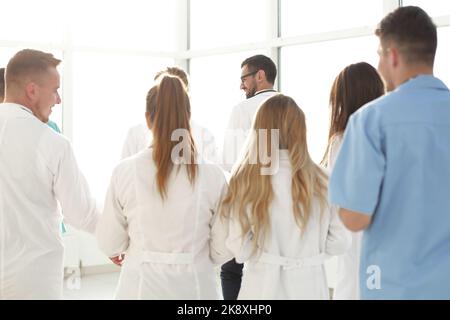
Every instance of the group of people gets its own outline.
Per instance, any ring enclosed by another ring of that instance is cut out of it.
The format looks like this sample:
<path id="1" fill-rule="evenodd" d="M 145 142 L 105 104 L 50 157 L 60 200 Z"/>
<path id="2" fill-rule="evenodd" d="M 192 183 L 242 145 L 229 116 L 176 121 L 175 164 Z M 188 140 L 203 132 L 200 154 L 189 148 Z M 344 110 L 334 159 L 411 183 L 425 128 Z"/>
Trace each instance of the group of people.
<path id="1" fill-rule="evenodd" d="M 62 297 L 63 255 L 60 227 L 63 215 L 66 223 L 96 235 L 99 247 L 121 270 L 116 295 L 118 299 L 311 299 L 330 299 L 323 262 L 331 256 L 338 256 L 337 282 L 333 299 L 449 299 L 450 241 L 450 90 L 432 74 L 437 42 L 436 27 L 423 9 L 410 6 L 396 9 L 381 21 L 376 31 L 380 41 L 378 70 L 364 62 L 349 65 L 338 74 L 331 88 L 329 141 L 321 165 L 314 163 L 308 153 L 305 114 L 292 98 L 274 90 L 277 71 L 272 59 L 262 55 L 251 56 L 241 64 L 241 88 L 248 98 L 232 110 L 222 153 L 219 158 L 211 133 L 192 121 L 187 77 L 182 69 L 171 67 L 158 73 L 146 97 L 145 123 L 131 128 L 122 152 L 123 159 L 114 170 L 101 214 L 78 167 L 69 141 L 47 126 L 52 107 L 60 102 L 58 65 L 60 61 L 48 53 L 27 49 L 17 53 L 6 66 L 4 101 L 0 108 L 0 299 L 58 299 Z M 217 268 L 220 264 L 222 293 L 218 292 Z"/>

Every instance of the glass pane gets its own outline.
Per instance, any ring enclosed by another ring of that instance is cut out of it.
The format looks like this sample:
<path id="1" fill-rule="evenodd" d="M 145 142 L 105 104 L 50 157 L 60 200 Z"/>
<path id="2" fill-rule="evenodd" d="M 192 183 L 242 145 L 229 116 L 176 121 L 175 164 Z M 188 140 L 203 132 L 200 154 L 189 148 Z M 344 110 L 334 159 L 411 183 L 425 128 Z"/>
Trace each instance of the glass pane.
<path id="1" fill-rule="evenodd" d="M 222 150 L 224 135 L 230 114 L 233 107 L 241 101 L 245 99 L 245 94 L 240 89 L 241 63 L 247 58 L 256 54 L 263 54 L 268 55 L 268 52 L 242 52 L 231 54 L 216 56 L 197 58 L 191 60 L 190 71 L 191 83 L 190 81 L 192 108 L 192 117 L 201 125 L 209 129 L 215 137 L 218 149 Z"/>
<path id="2" fill-rule="evenodd" d="M 376 52 L 378 43 L 378 39 L 374 36 L 368 37 L 331 41 L 292 47 L 283 48 L 281 52 L 281 82 L 282 92 L 292 97 L 306 114 L 309 153 L 315 162 L 320 162 L 324 153 L 327 144 L 329 113 L 329 95 L 333 81 L 340 71 L 349 64 L 364 61 L 369 63 L 375 67 L 379 64 Z"/>
<path id="3" fill-rule="evenodd" d="M 22 49 L 10 48 L 1 48 L 0 53 L 0 68 L 6 68 L 7 64 L 14 54 L 21 50 Z"/>
<path id="4" fill-rule="evenodd" d="M 411 5 L 420 7 L 428 13 L 428 15 L 433 16 L 438 16 L 449 15 L 450 13 L 450 1 L 438 0 L 403 0 L 402 3 L 403 6 L 409 6 Z"/>
<path id="5" fill-rule="evenodd" d="M 37 1 L 23 0 L 16 0 L 12 1 L 1 1 L 1 10 L 2 14 L 0 20 L 0 40 L 21 41 L 44 42 L 55 44 L 61 44 L 64 31 L 64 18 L 63 14 L 64 2 L 57 0 L 41 0 Z"/>
<path id="6" fill-rule="evenodd" d="M 75 53 L 74 58 L 74 82 L 73 95 L 74 99 L 73 138 L 74 147 L 79 164 L 89 183 L 96 198 L 102 201 L 113 169 L 120 159 L 120 154 L 127 131 L 131 126 L 145 121 L 146 94 L 153 84 L 153 79 L 156 72 L 174 63 L 169 59 L 156 59 L 139 56 L 94 54 L 86 53 Z"/>
<path id="7" fill-rule="evenodd" d="M 281 31 L 283 37 L 317 33 L 335 30 L 366 26 L 374 27 L 383 17 L 383 1 L 375 0 L 367 0 L 363 1 L 357 0 L 341 0 L 339 1 L 333 0 L 311 1 L 299 0 L 281 0 Z"/>
<path id="8" fill-rule="evenodd" d="M 118 47 L 125 48 L 137 48 L 152 49 L 160 51 L 166 51 L 175 50 L 177 25 L 176 6 L 177 0 L 126 0 L 79 0 L 77 1 L 69 1 L 73 41 L 77 45 Z"/>
<path id="9" fill-rule="evenodd" d="M 274 13 L 269 13 L 268 1 L 254 0 L 229 0 L 225 1 L 219 0 L 191 0 L 191 15 L 190 19 L 191 27 L 191 49 L 210 48 L 224 46 L 235 44 L 261 41 L 267 39 L 269 35 L 269 14 L 276 14 Z"/>
<path id="10" fill-rule="evenodd" d="M 449 61 L 450 53 L 450 27 L 446 27 L 444 28 L 438 28 L 438 45 L 436 55 L 434 72 L 436 76 L 442 80 L 448 86 L 450 86 L 450 59 Z"/>

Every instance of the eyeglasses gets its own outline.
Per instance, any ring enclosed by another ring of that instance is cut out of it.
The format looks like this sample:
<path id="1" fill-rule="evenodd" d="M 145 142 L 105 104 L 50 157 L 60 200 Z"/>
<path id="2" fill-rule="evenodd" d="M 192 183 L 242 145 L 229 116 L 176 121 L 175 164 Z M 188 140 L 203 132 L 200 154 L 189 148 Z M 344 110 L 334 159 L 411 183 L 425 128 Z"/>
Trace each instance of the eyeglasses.
<path id="1" fill-rule="evenodd" d="M 246 80 L 244 79 L 250 76 L 254 75 L 260 70 L 256 70 L 256 71 L 251 72 L 244 75 L 242 75 L 240 79 L 241 79 L 241 83 L 242 83 Z"/>

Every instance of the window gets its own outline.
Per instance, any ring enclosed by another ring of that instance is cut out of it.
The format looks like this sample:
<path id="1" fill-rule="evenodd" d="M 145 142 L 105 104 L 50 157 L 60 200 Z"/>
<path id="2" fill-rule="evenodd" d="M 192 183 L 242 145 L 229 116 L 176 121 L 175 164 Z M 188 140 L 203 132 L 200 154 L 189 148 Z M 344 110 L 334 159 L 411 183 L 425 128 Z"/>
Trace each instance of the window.
<path id="1" fill-rule="evenodd" d="M 219 0 L 194 0 L 190 2 L 191 6 L 191 15 L 190 19 L 191 27 L 191 49 L 199 49 L 226 46 L 236 44 L 262 41 L 268 39 L 269 33 L 269 17 L 276 13 L 269 13 L 268 1 L 254 0 L 229 0 L 225 1 Z"/>
<path id="2" fill-rule="evenodd" d="M 446 27 L 444 28 L 438 28 L 438 43 L 435 61 L 434 70 L 434 74 L 444 82 L 448 86 L 450 86 L 450 59 L 449 61 L 450 53 L 450 27 Z"/>
<path id="3" fill-rule="evenodd" d="M 342 69 L 350 64 L 364 61 L 369 63 L 376 68 L 378 63 L 376 51 L 378 42 L 377 37 L 366 37 L 333 41 L 283 48 L 281 52 L 281 87 L 284 94 L 291 96 L 305 113 L 307 125 L 308 146 L 310 154 L 314 161 L 320 162 L 325 151 L 327 141 L 329 125 L 329 96 L 332 84 L 335 78 Z"/>
<path id="4" fill-rule="evenodd" d="M 376 0 L 368 0 L 364 1 L 356 0 L 345 0 L 337 1 L 333 0 L 311 1 L 287 0 L 281 0 L 281 28 L 282 36 L 285 37 L 316 33 L 345 29 L 356 27 L 373 26 L 377 24 L 383 15 L 383 5 L 382 1 Z"/>
<path id="5" fill-rule="evenodd" d="M 0 40 L 31 42 L 31 43 L 44 42 L 56 45 L 61 44 L 67 24 L 64 23 L 63 9 L 65 5 L 63 1 L 53 0 L 41 0 L 37 1 L 21 0 L 16 0 L 12 1 L 2 1 L 1 8 L 2 13 L 0 21 Z"/>
<path id="6" fill-rule="evenodd" d="M 113 168 L 119 161 L 123 143 L 129 128 L 134 125 L 145 122 L 146 94 L 153 84 L 153 79 L 156 72 L 174 63 L 172 60 L 113 54 L 76 53 L 74 57 L 73 120 L 73 140 L 75 152 L 81 168 L 91 186 L 91 190 L 98 200 L 103 201 Z"/>
<path id="7" fill-rule="evenodd" d="M 447 15 L 450 15 L 450 3 L 449 1 L 437 0 L 403 0 L 402 3 L 403 6 L 418 6 L 420 7 L 428 13 L 431 17 Z"/>
<path id="8" fill-rule="evenodd" d="M 85 0 L 68 1 L 67 5 L 70 9 L 70 21 L 74 45 L 97 46 L 130 49 L 150 49 L 160 51 L 176 51 L 177 13 L 177 0 L 151 0 L 147 1 L 135 0 L 99 0 L 93 1 Z"/>

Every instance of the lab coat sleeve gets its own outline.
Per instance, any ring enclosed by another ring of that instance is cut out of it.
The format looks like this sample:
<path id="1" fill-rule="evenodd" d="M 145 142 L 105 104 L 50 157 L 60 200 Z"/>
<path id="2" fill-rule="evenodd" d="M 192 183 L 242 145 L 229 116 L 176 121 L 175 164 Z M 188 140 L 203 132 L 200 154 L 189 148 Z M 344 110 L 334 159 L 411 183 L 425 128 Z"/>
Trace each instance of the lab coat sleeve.
<path id="1" fill-rule="evenodd" d="M 124 159 L 133 155 L 136 153 L 137 153 L 135 149 L 136 149 L 134 142 L 133 133 L 131 129 L 130 129 L 127 134 L 124 144 L 122 148 L 121 159 Z"/>
<path id="2" fill-rule="evenodd" d="M 337 208 L 334 206 L 326 210 L 330 210 L 330 220 L 325 245 L 325 253 L 329 255 L 340 255 L 346 252 L 350 248 L 352 239 L 351 232 L 347 230 L 339 218 L 337 212 Z"/>
<path id="3" fill-rule="evenodd" d="M 123 213 L 123 208 L 118 197 L 117 186 L 117 176 L 114 172 L 106 196 L 103 213 L 100 218 L 96 231 L 96 235 L 99 248 L 109 257 L 113 257 L 123 253 L 126 251 L 129 245 L 128 224 L 125 216 Z"/>
<path id="4" fill-rule="evenodd" d="M 79 169 L 69 142 L 64 145 L 61 156 L 58 161 L 57 169 L 54 175 L 54 192 L 56 197 L 60 203 L 63 215 L 66 222 L 76 228 L 92 233 L 94 233 L 97 222 L 99 217 L 99 213 L 96 204 L 95 199 L 91 196 L 87 182 L 85 178 Z"/>
<path id="5" fill-rule="evenodd" d="M 221 215 L 219 211 L 220 202 L 223 197 L 227 191 L 227 186 L 225 178 L 222 175 L 222 185 L 220 195 L 213 211 L 213 216 L 210 225 L 211 229 L 210 240 L 210 256 L 213 263 L 218 264 L 222 264 L 228 261 L 232 258 L 232 254 L 228 249 L 226 245 L 226 239 L 228 235 L 228 218 Z"/>

